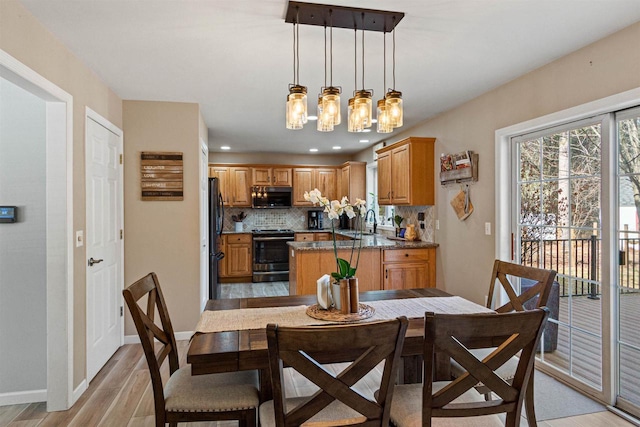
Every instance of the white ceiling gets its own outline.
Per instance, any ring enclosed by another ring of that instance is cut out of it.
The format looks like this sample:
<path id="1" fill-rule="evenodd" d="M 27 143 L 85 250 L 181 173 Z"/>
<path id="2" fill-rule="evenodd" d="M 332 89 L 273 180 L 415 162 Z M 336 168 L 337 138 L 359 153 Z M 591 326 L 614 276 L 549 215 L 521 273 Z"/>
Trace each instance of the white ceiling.
<path id="1" fill-rule="evenodd" d="M 354 152 L 395 135 L 348 133 L 344 116 L 347 101 L 354 89 L 354 39 L 352 30 L 333 29 L 333 84 L 342 88 L 343 123 L 332 133 L 323 133 L 315 131 L 315 122 L 309 122 L 302 131 L 285 130 L 284 108 L 288 85 L 292 80 L 292 25 L 284 22 L 287 0 L 22 0 L 23 4 L 51 31 L 106 82 L 122 99 L 188 102 L 198 103 L 209 130 L 210 151 L 220 151 L 220 145 L 230 145 L 232 152 L 261 152 L 306 153 L 314 146 L 322 154 L 331 153 L 334 145 L 342 146 L 342 152 Z M 332 0 L 331 4 L 404 12 L 405 16 L 396 28 L 396 89 L 403 92 L 406 119 L 403 130 L 640 20 L 640 0 L 464 0 Z M 309 111 L 315 111 L 315 96 L 323 84 L 323 27 L 301 25 L 300 30 L 300 83 L 309 87 Z M 365 37 L 365 87 L 374 89 L 374 100 L 381 99 L 383 91 L 382 33 L 366 32 Z M 387 87 L 391 87 L 390 39 L 387 35 Z M 365 137 L 370 143 L 358 143 Z"/>

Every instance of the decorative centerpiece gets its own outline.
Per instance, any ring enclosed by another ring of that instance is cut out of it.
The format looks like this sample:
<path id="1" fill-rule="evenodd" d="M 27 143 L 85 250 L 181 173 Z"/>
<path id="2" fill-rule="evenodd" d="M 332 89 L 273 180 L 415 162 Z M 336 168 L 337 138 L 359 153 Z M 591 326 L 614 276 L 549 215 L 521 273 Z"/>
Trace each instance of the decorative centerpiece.
<path id="1" fill-rule="evenodd" d="M 343 314 L 356 314 L 363 309 L 363 304 L 359 304 L 358 285 L 357 279 L 355 276 L 359 262 L 362 245 L 362 234 L 364 226 L 364 217 L 366 213 L 366 201 L 356 198 L 355 203 L 351 204 L 346 196 L 339 200 L 329 200 L 317 189 L 304 193 L 304 199 L 316 205 L 322 206 L 331 223 L 331 228 L 334 254 L 336 261 L 336 271 L 330 274 L 334 281 L 332 288 L 333 306 Z M 352 242 L 350 255 L 348 260 L 338 256 L 334 221 L 339 219 L 342 214 L 346 214 L 349 219 L 356 218 L 356 237 Z M 356 241 L 358 246 L 356 251 Z M 357 237 L 360 232 L 360 238 Z"/>
<path id="2" fill-rule="evenodd" d="M 242 232 L 243 230 L 243 223 L 242 221 L 246 218 L 246 214 L 243 212 L 241 212 L 237 215 L 232 215 L 232 220 L 234 221 L 235 225 L 235 231 L 238 232 Z"/>

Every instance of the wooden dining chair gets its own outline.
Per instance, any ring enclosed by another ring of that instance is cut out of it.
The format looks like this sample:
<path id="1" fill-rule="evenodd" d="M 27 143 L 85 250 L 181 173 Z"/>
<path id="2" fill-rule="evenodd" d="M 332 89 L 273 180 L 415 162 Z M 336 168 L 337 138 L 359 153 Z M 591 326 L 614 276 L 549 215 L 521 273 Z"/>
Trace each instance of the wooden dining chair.
<path id="1" fill-rule="evenodd" d="M 520 265 L 499 260 L 495 260 L 492 272 L 487 302 L 487 308 L 493 309 L 500 314 L 513 311 L 524 311 L 528 308 L 539 308 L 547 305 L 556 275 L 556 271 Z M 527 388 L 525 399 L 525 408 L 528 422 L 530 427 L 537 426 L 535 411 L 533 374 Z M 498 370 L 498 374 L 507 381 L 511 381 L 515 373 L 518 362 L 517 357 L 506 363 Z M 526 279 L 530 285 L 525 291 L 518 294 L 510 279 L 515 280 Z M 501 288 L 510 300 L 495 309 L 494 303 Z M 475 386 L 478 393 L 484 394 L 486 400 L 491 400 L 491 391 L 482 382 Z M 464 373 L 464 369 L 453 360 L 451 366 L 452 377 L 456 378 Z M 477 358 L 484 358 L 494 349 L 488 348 L 472 351 Z"/>
<path id="2" fill-rule="evenodd" d="M 391 421 L 397 427 L 422 426 L 503 426 L 497 414 L 506 412 L 506 427 L 519 426 L 525 390 L 533 371 L 535 349 L 540 338 L 549 313 L 547 308 L 528 311 L 499 314 L 441 314 L 425 313 L 424 364 L 424 379 L 422 384 L 399 385 L 395 387 L 391 410 Z M 433 376 L 435 352 L 447 355 L 463 367 L 464 373 L 453 381 L 433 382 Z M 509 382 L 505 381 L 496 371 L 520 352 L 514 378 Z M 473 389 L 478 382 L 485 384 L 498 398 L 486 401 Z M 470 348 L 493 348 L 492 352 L 482 359 L 476 358 Z M 475 417 L 468 423 L 462 423 L 459 417 Z"/>
<path id="3" fill-rule="evenodd" d="M 279 426 L 299 426 L 305 423 L 339 426 L 388 426 L 390 405 L 405 334 L 408 324 L 406 316 L 394 320 L 372 323 L 312 327 L 279 327 L 273 324 L 267 325 L 267 335 L 273 399 L 260 405 L 260 427 Z M 283 368 L 289 366 L 320 388 L 313 395 L 304 397 L 286 397 Z M 381 391 L 375 396 L 366 397 L 354 389 L 354 385 L 384 360 L 384 366 L 379 385 Z M 352 362 L 343 370 L 334 376 L 323 363 Z"/>
<path id="4" fill-rule="evenodd" d="M 167 423 L 176 427 L 178 422 L 217 421 L 222 420 L 239 420 L 241 427 L 255 427 L 257 419 L 257 408 L 259 404 L 257 384 L 258 380 L 257 372 L 253 371 L 206 375 L 192 376 L 190 366 L 179 368 L 178 355 L 174 333 L 164 298 L 156 274 L 150 273 L 123 290 L 123 295 L 132 316 L 143 348 L 150 372 L 154 399 L 156 426 L 163 426 Z M 168 358 L 170 375 L 164 387 L 161 373 L 161 365 Z M 146 295 L 146 310 L 140 306 L 139 301 Z M 156 309 L 160 319 L 159 326 L 154 320 Z M 157 339 L 159 347 L 154 344 Z"/>

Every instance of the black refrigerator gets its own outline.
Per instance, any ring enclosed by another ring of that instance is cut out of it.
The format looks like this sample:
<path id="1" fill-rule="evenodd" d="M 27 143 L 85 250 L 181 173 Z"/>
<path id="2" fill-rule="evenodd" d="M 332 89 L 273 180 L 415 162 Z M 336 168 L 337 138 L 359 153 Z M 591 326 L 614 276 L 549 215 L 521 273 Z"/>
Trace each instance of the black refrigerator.
<path id="1" fill-rule="evenodd" d="M 209 178 L 209 299 L 218 299 L 220 296 L 220 289 L 218 273 L 218 261 L 224 258 L 224 252 L 221 251 L 219 245 L 219 237 L 222 233 L 224 217 L 224 205 L 222 196 L 219 189 L 219 178 Z"/>

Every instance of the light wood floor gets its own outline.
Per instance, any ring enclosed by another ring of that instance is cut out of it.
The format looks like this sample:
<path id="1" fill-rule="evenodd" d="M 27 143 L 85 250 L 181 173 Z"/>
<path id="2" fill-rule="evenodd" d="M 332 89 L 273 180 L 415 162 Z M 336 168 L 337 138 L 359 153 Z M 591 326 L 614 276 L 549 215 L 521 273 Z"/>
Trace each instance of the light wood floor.
<path id="1" fill-rule="evenodd" d="M 150 379 L 141 346 L 137 344 L 129 344 L 120 348 L 91 382 L 87 390 L 70 410 L 59 412 L 47 413 L 45 403 L 38 403 L 6 406 L 0 407 L 0 427 L 65 426 L 91 427 L 96 426 L 130 427 L 155 426 L 152 392 L 150 388 Z M 632 425 L 609 411 L 538 422 L 540 427 L 607 427 Z M 309 393 L 308 385 L 292 373 L 287 379 L 287 388 L 297 394 L 302 395 Z M 180 366 L 184 366 L 189 341 L 179 341 Z M 236 422 L 213 423 L 195 423 L 190 425 L 213 427 L 236 426 Z M 370 385 L 363 381 L 361 392 L 367 394 L 373 391 Z M 271 287 L 265 291 L 257 291 L 258 294 L 276 289 Z M 166 377 L 168 369 L 165 362 L 164 374 Z M 240 286 L 235 291 L 252 286 Z M 523 418 L 523 426 L 527 425 Z"/>

